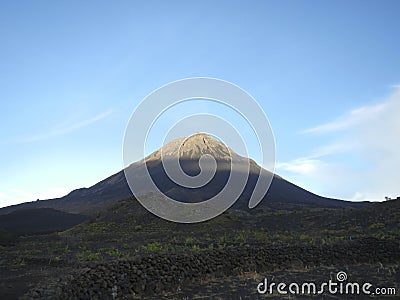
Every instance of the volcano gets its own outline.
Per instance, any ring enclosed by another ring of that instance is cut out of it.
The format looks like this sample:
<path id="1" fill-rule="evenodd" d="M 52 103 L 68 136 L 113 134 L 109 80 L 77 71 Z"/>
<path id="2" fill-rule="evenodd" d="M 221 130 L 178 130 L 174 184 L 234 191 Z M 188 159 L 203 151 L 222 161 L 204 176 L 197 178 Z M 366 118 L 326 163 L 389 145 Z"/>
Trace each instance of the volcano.
<path id="1" fill-rule="evenodd" d="M 256 186 L 250 182 L 257 182 L 257 179 L 263 178 L 266 186 L 271 182 L 273 174 L 259 167 L 253 160 L 240 156 L 221 142 L 204 133 L 197 133 L 186 138 L 179 138 L 174 140 L 137 163 L 131 165 L 125 169 L 125 174 L 136 196 L 141 195 L 145 198 L 146 193 L 160 191 L 164 195 L 181 202 L 200 202 L 208 200 L 223 192 L 222 201 L 226 198 L 237 198 L 241 195 L 249 199 Z"/>
<path id="2" fill-rule="evenodd" d="M 143 188 L 134 193 L 144 195 L 148 192 L 146 184 L 141 184 L 144 179 L 143 170 L 147 170 L 154 183 L 160 191 L 169 197 L 182 202 L 198 202 L 207 200 L 218 194 L 224 187 L 232 174 L 247 172 L 248 176 L 244 187 L 233 207 L 234 209 L 249 210 L 249 201 L 260 178 L 261 174 L 271 177 L 272 182 L 267 194 L 262 198 L 257 208 L 306 206 L 317 207 L 355 206 L 361 204 L 348 201 L 327 198 L 319 196 L 289 182 L 281 177 L 262 168 L 252 159 L 240 156 L 223 143 L 204 133 L 197 133 L 187 137 L 175 139 L 141 160 L 133 163 L 123 170 L 111 176 L 88 188 L 82 188 L 75 190 L 63 197 L 54 199 L 29 202 L 11 206 L 0 209 L 0 214 L 5 214 L 20 209 L 43 208 L 52 208 L 66 212 L 90 215 L 120 200 L 134 197 L 129 187 L 125 174 Z M 177 162 L 187 177 L 196 177 L 203 171 L 207 173 L 213 172 L 212 178 L 204 185 L 197 187 L 182 186 L 170 178 L 171 172 L 167 172 L 168 165 L 173 166 L 174 162 Z M 233 161 L 237 162 L 232 166 Z"/>

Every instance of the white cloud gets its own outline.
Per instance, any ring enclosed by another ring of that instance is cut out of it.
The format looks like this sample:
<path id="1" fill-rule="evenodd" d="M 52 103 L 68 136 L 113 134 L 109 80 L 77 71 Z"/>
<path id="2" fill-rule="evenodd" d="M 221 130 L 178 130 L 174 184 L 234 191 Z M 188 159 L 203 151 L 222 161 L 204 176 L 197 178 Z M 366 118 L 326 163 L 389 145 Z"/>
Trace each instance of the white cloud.
<path id="1" fill-rule="evenodd" d="M 308 157 L 302 157 L 286 162 L 276 164 L 276 171 L 290 181 L 314 193 L 327 197 L 347 199 L 353 194 L 349 194 L 347 198 L 346 195 L 339 193 L 340 190 L 347 190 L 355 185 L 349 182 L 347 177 L 341 175 L 344 171 L 348 174 L 354 174 L 354 171 L 348 168 L 341 163 L 331 163 L 322 159 L 312 159 Z"/>
<path id="2" fill-rule="evenodd" d="M 276 168 L 282 170 L 294 173 L 301 175 L 307 176 L 311 175 L 316 172 L 321 163 L 321 161 L 320 160 L 305 158 L 299 158 L 292 161 L 283 163 L 278 163 L 276 164 Z"/>
<path id="3" fill-rule="evenodd" d="M 395 197 L 400 196 L 400 177 L 399 173 L 400 167 L 400 86 L 395 86 L 393 91 L 388 97 L 377 104 L 357 108 L 337 118 L 336 121 L 320 125 L 303 131 L 302 134 L 317 134 L 324 135 L 324 139 L 331 136 L 332 140 L 329 144 L 323 145 L 310 154 L 287 162 L 277 164 L 277 170 L 283 172 L 301 185 L 311 190 L 330 197 L 345 198 L 351 200 L 383 200 L 385 196 Z M 314 135 L 317 140 L 318 135 Z"/>
<path id="4" fill-rule="evenodd" d="M 351 127 L 355 127 L 361 125 L 367 121 L 377 121 L 377 117 L 378 117 L 388 109 L 388 103 L 381 103 L 374 105 L 361 107 L 353 110 L 346 114 L 336 119 L 335 121 L 304 130 L 300 133 L 306 134 L 311 133 L 327 133 L 336 131 L 341 130 L 345 130 Z"/>
<path id="5" fill-rule="evenodd" d="M 13 142 L 20 143 L 26 143 L 39 141 L 48 139 L 53 137 L 62 135 L 67 134 L 87 126 L 97 122 L 103 119 L 112 113 L 112 110 L 108 110 L 93 117 L 78 122 L 65 124 L 56 126 L 48 132 L 29 136 L 18 139 Z"/>

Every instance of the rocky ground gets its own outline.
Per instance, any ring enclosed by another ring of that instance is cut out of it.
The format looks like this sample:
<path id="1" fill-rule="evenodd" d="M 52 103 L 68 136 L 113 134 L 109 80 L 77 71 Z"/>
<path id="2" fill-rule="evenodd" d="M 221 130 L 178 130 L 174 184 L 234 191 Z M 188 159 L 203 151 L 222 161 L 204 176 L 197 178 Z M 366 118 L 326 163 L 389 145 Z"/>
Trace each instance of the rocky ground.
<path id="1" fill-rule="evenodd" d="M 333 270 L 340 266 L 352 271 L 352 265 L 359 269 L 360 264 L 377 266 L 376 272 L 391 272 L 390 281 L 383 283 L 399 289 L 399 268 L 397 264 L 400 260 L 400 242 L 396 240 L 381 240 L 369 238 L 337 244 L 322 246 L 298 245 L 273 247 L 245 245 L 231 249 L 203 251 L 187 254 L 170 254 L 152 255 L 130 260 L 121 260 L 108 263 L 96 263 L 83 268 L 73 276 L 62 279 L 50 286 L 38 287 L 32 290 L 26 295 L 26 299 L 127 299 L 140 298 L 144 296 L 159 298 L 163 297 L 180 299 L 196 297 L 219 297 L 224 300 L 228 297 L 261 297 L 256 290 L 257 282 L 262 280 L 258 274 L 276 273 L 281 274 L 285 269 L 286 279 L 295 270 L 300 270 L 304 273 L 320 273 L 318 277 L 324 276 L 328 281 L 333 271 L 326 273 L 320 271 L 329 267 Z M 364 280 L 375 280 L 374 284 L 380 283 L 382 278 L 377 282 L 377 278 L 370 273 L 358 278 Z M 246 274 L 254 274 L 246 280 Z M 313 278 L 314 283 L 322 278 Z M 301 283 L 306 278 L 299 278 Z M 298 279 L 294 275 L 291 280 Z M 201 287 L 205 288 L 202 292 Z"/>
<path id="2" fill-rule="evenodd" d="M 266 277 L 287 282 L 309 280 L 313 282 L 323 282 L 343 269 L 352 278 L 385 287 L 395 287 L 399 292 L 400 238 L 400 202 L 390 202 L 363 208 L 335 208 L 275 206 L 268 209 L 249 212 L 231 210 L 210 221 L 196 224 L 179 224 L 165 221 L 150 214 L 140 206 L 134 206 L 128 201 L 122 201 L 101 214 L 96 215 L 86 222 L 64 231 L 35 235 L 0 235 L 0 299 L 168 299 L 282 299 L 282 295 L 259 295 L 256 289 L 258 283 Z M 317 299 L 344 299 L 325 294 L 313 297 Z M 307 299 L 312 296 L 296 296 L 290 295 L 290 299 Z M 395 296 L 376 297 L 372 299 L 395 299 Z M 360 296 L 349 299 L 365 299 Z"/>

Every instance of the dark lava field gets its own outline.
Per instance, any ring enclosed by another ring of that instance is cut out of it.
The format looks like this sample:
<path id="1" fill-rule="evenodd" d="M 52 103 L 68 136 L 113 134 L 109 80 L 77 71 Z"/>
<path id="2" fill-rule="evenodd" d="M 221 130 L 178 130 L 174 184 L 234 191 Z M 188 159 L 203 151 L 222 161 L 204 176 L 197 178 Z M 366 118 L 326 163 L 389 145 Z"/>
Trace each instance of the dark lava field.
<path id="1" fill-rule="evenodd" d="M 77 225 L 65 230 L 36 234 L 1 233 L 0 259 L 1 299 L 209 299 L 343 299 L 344 295 L 333 295 L 328 293 L 321 295 L 280 295 L 276 290 L 271 294 L 258 294 L 257 285 L 265 278 L 279 282 L 323 282 L 336 277 L 337 272 L 346 271 L 348 280 L 371 283 L 375 286 L 395 288 L 397 295 L 385 295 L 384 299 L 396 299 L 399 289 L 400 242 L 399 238 L 400 202 L 396 200 L 356 207 L 326 207 L 298 206 L 291 204 L 275 203 L 266 208 L 245 211 L 232 209 L 212 220 L 196 224 L 179 224 L 166 221 L 152 215 L 132 198 L 117 203 Z M 349 299 L 382 299 L 376 296 L 359 295 L 345 295 Z"/>

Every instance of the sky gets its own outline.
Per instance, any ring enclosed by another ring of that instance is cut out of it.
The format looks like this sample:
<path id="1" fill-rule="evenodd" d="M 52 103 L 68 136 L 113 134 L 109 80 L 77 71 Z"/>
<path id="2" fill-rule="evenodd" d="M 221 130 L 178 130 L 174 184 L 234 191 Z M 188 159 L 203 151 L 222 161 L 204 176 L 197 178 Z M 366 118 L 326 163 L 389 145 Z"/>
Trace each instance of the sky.
<path id="1" fill-rule="evenodd" d="M 122 148 L 125 129 L 134 108 L 152 91 L 170 82 L 190 77 L 209 77 L 222 79 L 238 85 L 257 100 L 267 116 L 275 136 L 276 150 L 275 172 L 290 181 L 320 195 L 349 200 L 383 200 L 385 196 L 400 197 L 399 177 L 400 159 L 398 154 L 400 129 L 400 1 L 395 1 L 154 1 L 42 1 L 0 1 L 0 163 L 1 169 L 0 192 L 0 207 L 23 202 L 62 196 L 77 188 L 88 187 L 123 169 Z M 174 107 L 174 114 L 184 117 L 189 109 Z M 199 103 L 199 112 L 213 112 L 213 107 Z M 190 109 L 197 110 L 194 102 Z"/>

